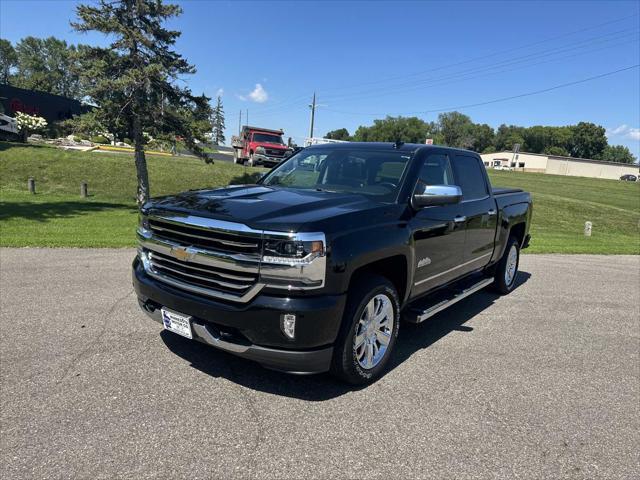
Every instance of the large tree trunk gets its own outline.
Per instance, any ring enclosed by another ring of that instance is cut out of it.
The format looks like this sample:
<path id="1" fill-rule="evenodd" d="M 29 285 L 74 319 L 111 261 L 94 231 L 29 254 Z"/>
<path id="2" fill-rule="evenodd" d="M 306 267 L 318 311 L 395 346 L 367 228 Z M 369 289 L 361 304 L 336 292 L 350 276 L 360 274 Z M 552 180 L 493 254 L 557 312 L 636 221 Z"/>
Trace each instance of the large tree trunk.
<path id="1" fill-rule="evenodd" d="M 135 162 L 137 178 L 137 199 L 138 207 L 140 207 L 149 199 L 150 193 L 148 173 L 145 154 L 143 148 L 143 140 L 142 129 L 139 118 L 134 112 L 132 128 L 134 137 L 135 155 Z"/>

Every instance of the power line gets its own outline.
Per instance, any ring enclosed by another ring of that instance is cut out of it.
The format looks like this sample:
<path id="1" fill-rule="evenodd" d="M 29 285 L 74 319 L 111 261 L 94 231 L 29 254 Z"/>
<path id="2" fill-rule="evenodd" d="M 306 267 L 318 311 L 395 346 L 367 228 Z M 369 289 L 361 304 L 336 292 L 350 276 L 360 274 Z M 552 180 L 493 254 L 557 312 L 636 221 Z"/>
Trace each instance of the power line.
<path id="1" fill-rule="evenodd" d="M 564 38 L 587 31 L 596 29 L 604 26 L 622 22 L 638 16 L 640 14 L 634 14 L 629 16 L 619 18 L 559 35 L 545 39 L 481 56 L 461 61 L 411 73 L 391 76 L 386 78 L 372 81 L 349 85 L 342 85 L 339 87 L 323 89 L 323 92 L 329 92 L 337 90 L 342 90 L 352 88 L 360 88 L 363 86 L 384 83 L 390 80 L 399 79 L 422 75 L 423 74 L 461 65 L 511 52 L 527 48 L 562 38 Z"/>
<path id="2" fill-rule="evenodd" d="M 330 96 L 328 100 L 333 101 L 343 97 L 354 98 L 371 98 L 371 93 L 381 91 L 388 94 L 392 88 L 391 94 L 396 94 L 400 91 L 407 91 L 414 90 L 421 87 L 425 82 L 439 81 L 460 76 L 493 69 L 493 68 L 524 63 L 549 56 L 557 55 L 562 53 L 587 47 L 593 44 L 605 43 L 633 35 L 637 34 L 639 30 L 635 27 L 614 32 L 550 49 L 543 50 L 523 56 L 508 58 L 495 63 L 482 66 L 482 65 L 440 76 L 406 82 L 391 86 L 379 87 L 373 89 L 362 91 L 354 95 L 345 94 Z M 604 40 L 603 37 L 609 37 L 612 35 L 618 35 L 614 37 Z M 412 87 L 405 90 L 400 87 Z"/>
<path id="3" fill-rule="evenodd" d="M 612 71 L 575 81 L 565 83 L 542 89 L 529 92 L 472 104 L 460 105 L 443 108 L 409 112 L 397 113 L 394 115 L 409 115 L 435 113 L 463 109 L 487 105 L 511 100 L 540 94 L 559 89 L 591 81 L 640 67 L 640 63 L 631 66 Z M 388 112 L 384 113 L 373 113 L 351 112 L 329 109 L 328 110 L 337 113 L 352 115 L 381 116 L 388 115 Z"/>
<path id="4" fill-rule="evenodd" d="M 441 86 L 491 75 L 499 74 L 552 62 L 563 60 L 617 46 L 628 43 L 628 41 L 605 45 L 612 41 L 631 36 L 636 36 L 640 30 L 631 28 L 617 31 L 571 43 L 563 46 L 536 52 L 520 57 L 505 59 L 495 63 L 463 70 L 446 75 L 405 83 L 409 88 L 399 90 L 386 87 L 382 93 L 366 94 L 379 89 L 361 92 L 362 94 L 350 95 L 345 101 L 358 99 L 375 98 L 392 95 L 397 95 L 419 90 L 428 87 Z M 297 104 L 299 96 L 293 102 L 279 102 L 285 105 L 275 105 L 265 110 L 260 110 L 255 116 L 263 118 L 278 114 L 283 111 L 292 109 Z M 602 47 L 559 57 L 557 56 L 563 53 L 581 49 L 590 45 L 606 44 Z M 496 67 L 504 67 L 521 64 L 515 68 L 495 70 Z M 336 100 L 346 95 L 333 95 L 332 100 Z M 536 62 L 531 62 L 541 58 L 554 57 L 550 59 Z M 613 35 L 618 35 L 612 38 L 602 39 Z M 302 109 L 298 103 L 296 110 Z M 484 74 L 480 73 L 489 71 Z"/>
<path id="5" fill-rule="evenodd" d="M 506 53 L 520 50 L 587 31 L 622 22 L 638 16 L 638 13 L 565 33 L 534 42 L 485 55 L 421 71 L 401 75 L 393 76 L 378 80 L 334 88 L 324 89 L 323 92 L 328 92 L 353 88 L 369 85 L 380 84 L 396 79 L 405 79 L 418 76 L 423 74 L 470 63 L 480 60 L 497 56 Z M 272 103 L 251 116 L 262 118 L 271 116 L 290 109 L 300 110 L 304 108 L 300 102 L 306 98 L 306 94 L 302 94 Z M 417 80 L 407 83 L 400 84 L 397 86 L 409 86 L 428 81 L 438 81 L 484 69 L 500 65 L 513 60 L 517 63 L 525 58 L 543 54 L 553 48 L 519 57 L 505 60 L 483 67 L 479 66 L 453 73 L 447 76 Z M 358 92 L 355 96 L 347 94 L 337 94 L 329 96 L 329 100 L 336 99 L 340 97 L 359 98 L 369 98 L 373 96 L 362 96 L 363 94 L 384 88 L 386 95 L 400 93 L 396 91 L 389 92 L 390 87 L 378 87 L 377 89 Z M 620 30 L 577 42 L 567 44 L 563 47 L 588 42 L 627 31 L 632 29 Z M 555 54 L 560 53 L 558 50 Z"/>
<path id="6" fill-rule="evenodd" d="M 390 90 L 380 93 L 370 95 L 354 96 L 353 99 L 359 99 L 376 98 L 393 95 L 397 96 L 426 88 L 443 86 L 489 76 L 515 71 L 539 65 L 561 61 L 592 53 L 630 43 L 637 43 L 638 37 L 622 42 L 618 42 L 613 44 L 590 50 L 531 63 L 529 61 L 524 64 L 515 67 L 496 70 L 488 69 L 479 69 L 477 74 L 467 74 L 448 77 L 443 77 L 443 80 L 436 79 L 432 82 L 400 91 L 394 90 Z M 513 62 L 514 65 L 522 62 Z M 484 73 L 480 72 L 487 71 Z"/>

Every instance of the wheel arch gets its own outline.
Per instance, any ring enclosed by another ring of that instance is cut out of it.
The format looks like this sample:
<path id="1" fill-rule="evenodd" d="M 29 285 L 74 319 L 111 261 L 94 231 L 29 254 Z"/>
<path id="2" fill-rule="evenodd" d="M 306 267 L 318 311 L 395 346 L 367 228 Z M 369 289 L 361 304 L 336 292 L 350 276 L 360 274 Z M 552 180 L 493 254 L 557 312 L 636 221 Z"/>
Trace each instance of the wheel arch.
<path id="1" fill-rule="evenodd" d="M 397 254 L 387 257 L 381 258 L 358 267 L 352 272 L 349 282 L 349 292 L 357 281 L 370 275 L 378 275 L 383 277 L 390 281 L 395 287 L 401 305 L 403 304 L 408 294 L 409 275 L 408 260 L 406 256 L 402 254 Z"/>

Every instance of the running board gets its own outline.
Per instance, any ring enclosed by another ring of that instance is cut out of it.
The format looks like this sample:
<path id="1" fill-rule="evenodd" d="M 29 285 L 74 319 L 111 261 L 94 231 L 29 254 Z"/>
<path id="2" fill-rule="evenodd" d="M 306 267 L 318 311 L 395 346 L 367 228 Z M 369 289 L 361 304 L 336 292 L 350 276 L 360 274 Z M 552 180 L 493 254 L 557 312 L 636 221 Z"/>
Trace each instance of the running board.
<path id="1" fill-rule="evenodd" d="M 446 298 L 424 309 L 416 307 L 409 310 L 408 315 L 405 315 L 405 319 L 412 323 L 420 323 L 469 296 L 478 291 L 486 287 L 494 282 L 494 278 L 484 278 L 478 282 L 462 290 L 453 293 Z"/>

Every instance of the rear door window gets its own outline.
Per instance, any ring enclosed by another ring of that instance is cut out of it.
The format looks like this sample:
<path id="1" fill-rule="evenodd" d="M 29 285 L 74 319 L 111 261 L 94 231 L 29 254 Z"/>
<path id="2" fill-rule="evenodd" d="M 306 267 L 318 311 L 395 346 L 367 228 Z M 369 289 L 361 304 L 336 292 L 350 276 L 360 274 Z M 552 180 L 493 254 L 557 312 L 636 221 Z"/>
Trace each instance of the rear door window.
<path id="1" fill-rule="evenodd" d="M 486 182 L 484 175 L 483 167 L 477 158 L 471 156 L 461 155 L 455 155 L 454 168 L 457 183 L 462 190 L 463 196 L 463 200 L 472 200 L 484 198 L 488 196 L 488 192 Z"/>

